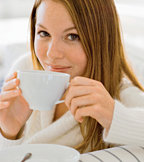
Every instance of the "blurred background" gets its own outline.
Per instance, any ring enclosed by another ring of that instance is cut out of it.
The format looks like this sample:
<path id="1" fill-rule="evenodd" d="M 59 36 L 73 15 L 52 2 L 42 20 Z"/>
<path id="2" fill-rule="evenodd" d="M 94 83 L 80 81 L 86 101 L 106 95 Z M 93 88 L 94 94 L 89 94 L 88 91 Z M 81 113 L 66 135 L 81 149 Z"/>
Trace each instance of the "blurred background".
<path id="1" fill-rule="evenodd" d="M 29 52 L 29 18 L 34 0 L 0 0 L 0 87 L 3 80 L 10 68 L 14 61 L 20 56 Z M 123 37 L 124 45 L 127 57 L 129 61 L 133 66 L 133 68 L 141 82 L 144 86 L 144 0 L 115 0 L 116 5 L 121 22 L 122 33 Z"/>

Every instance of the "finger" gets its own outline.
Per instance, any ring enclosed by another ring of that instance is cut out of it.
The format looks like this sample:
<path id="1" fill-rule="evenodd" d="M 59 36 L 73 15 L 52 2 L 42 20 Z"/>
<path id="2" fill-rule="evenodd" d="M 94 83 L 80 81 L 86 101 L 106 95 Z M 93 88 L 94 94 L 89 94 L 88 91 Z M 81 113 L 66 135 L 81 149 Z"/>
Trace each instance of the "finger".
<path id="1" fill-rule="evenodd" d="M 7 76 L 5 80 L 5 82 L 7 82 L 17 77 L 17 72 L 14 72 L 14 73 Z"/>
<path id="2" fill-rule="evenodd" d="M 8 107 L 9 106 L 9 102 L 0 102 L 0 110 Z"/>
<path id="3" fill-rule="evenodd" d="M 2 88 L 2 91 L 6 91 L 14 89 L 19 85 L 20 81 L 20 80 L 16 78 L 17 79 L 13 79 L 7 82 L 5 82 Z"/>
<path id="4" fill-rule="evenodd" d="M 89 78 L 83 77 L 75 77 L 75 78 L 71 80 L 70 85 L 78 86 L 81 85 L 86 86 L 91 85 L 92 86 L 99 85 L 103 84 L 100 82 Z"/>
<path id="5" fill-rule="evenodd" d="M 87 95 L 85 96 L 77 97 L 72 99 L 71 103 L 70 110 L 73 115 L 75 115 L 76 111 L 78 108 L 87 106 L 97 104 L 97 100 L 95 99 L 96 98 L 91 95 Z"/>
<path id="6" fill-rule="evenodd" d="M 0 95 L 0 101 L 6 101 L 16 97 L 20 95 L 21 93 L 20 89 L 16 89 L 11 91 L 6 91 L 1 94 Z"/>
<path id="7" fill-rule="evenodd" d="M 97 92 L 98 91 L 96 86 L 71 86 L 68 91 L 68 95 L 67 93 L 65 100 L 65 103 L 67 107 L 70 107 L 71 101 L 72 99 L 78 97 L 90 94 L 94 92 Z"/>
<path id="8" fill-rule="evenodd" d="M 76 118 L 74 119 L 81 123 L 83 122 L 84 117 L 88 117 L 87 116 L 91 117 L 101 124 L 104 128 L 108 128 L 110 124 L 110 120 L 108 118 L 107 112 L 103 111 L 103 109 L 101 109 L 101 107 L 94 105 L 90 106 L 88 106 L 81 108 L 77 109 L 74 117 Z"/>
<path id="9" fill-rule="evenodd" d="M 77 109 L 75 115 L 74 114 L 75 120 L 76 120 L 81 123 L 83 122 L 84 117 L 89 117 L 87 116 L 93 117 L 94 115 L 93 116 L 94 110 L 94 106 L 88 106 L 81 108 Z"/>

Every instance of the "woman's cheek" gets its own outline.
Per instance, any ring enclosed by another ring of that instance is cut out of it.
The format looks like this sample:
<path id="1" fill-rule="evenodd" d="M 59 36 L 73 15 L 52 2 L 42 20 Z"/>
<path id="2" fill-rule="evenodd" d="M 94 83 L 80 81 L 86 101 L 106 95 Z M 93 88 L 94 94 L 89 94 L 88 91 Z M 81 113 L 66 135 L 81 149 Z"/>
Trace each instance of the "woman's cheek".
<path id="1" fill-rule="evenodd" d="M 43 52 L 44 55 L 44 51 L 43 44 L 40 40 L 36 40 L 35 43 L 35 52 L 37 57 L 41 57 Z"/>

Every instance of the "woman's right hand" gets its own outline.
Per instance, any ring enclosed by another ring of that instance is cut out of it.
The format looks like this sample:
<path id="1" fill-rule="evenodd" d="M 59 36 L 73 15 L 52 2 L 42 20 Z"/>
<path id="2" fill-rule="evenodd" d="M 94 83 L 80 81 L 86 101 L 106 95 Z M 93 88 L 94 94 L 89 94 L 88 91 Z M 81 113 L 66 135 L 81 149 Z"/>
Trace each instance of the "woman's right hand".
<path id="1" fill-rule="evenodd" d="M 1 132 L 3 136 L 9 139 L 15 139 L 17 135 L 21 129 L 23 127 L 30 116 L 32 112 L 32 109 L 31 111 L 27 102 L 22 95 L 21 91 L 18 87 L 20 81 L 21 80 L 17 79 L 17 72 L 16 72 L 14 73 L 6 79 L 2 88 L 2 91 L 0 95 L 0 126 Z"/>

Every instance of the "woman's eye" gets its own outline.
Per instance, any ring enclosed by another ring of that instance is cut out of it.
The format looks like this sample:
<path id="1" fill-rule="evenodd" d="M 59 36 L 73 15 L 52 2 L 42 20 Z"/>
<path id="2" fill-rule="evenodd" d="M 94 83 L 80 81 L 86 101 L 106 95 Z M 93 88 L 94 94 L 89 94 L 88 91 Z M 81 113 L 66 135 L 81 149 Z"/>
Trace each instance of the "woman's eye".
<path id="1" fill-rule="evenodd" d="M 41 36 L 39 37 L 49 37 L 50 36 L 49 33 L 48 33 L 44 31 L 41 31 L 37 33 Z"/>
<path id="2" fill-rule="evenodd" d="M 68 38 L 70 41 L 80 40 L 79 36 L 76 34 L 70 34 L 69 33 Z"/>

